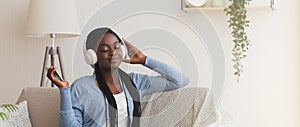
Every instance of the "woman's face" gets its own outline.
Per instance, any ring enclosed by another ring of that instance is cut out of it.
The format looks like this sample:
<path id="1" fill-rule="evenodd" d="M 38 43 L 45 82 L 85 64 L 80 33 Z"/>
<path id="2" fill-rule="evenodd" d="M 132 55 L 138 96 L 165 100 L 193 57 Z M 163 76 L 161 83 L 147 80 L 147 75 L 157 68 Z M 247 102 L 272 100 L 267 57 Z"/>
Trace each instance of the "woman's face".
<path id="1" fill-rule="evenodd" d="M 102 69 L 109 70 L 118 69 L 118 68 L 122 61 L 122 57 L 121 44 L 115 35 L 108 33 L 106 34 L 105 34 L 101 41 L 99 46 L 97 50 L 98 64 L 99 68 Z"/>

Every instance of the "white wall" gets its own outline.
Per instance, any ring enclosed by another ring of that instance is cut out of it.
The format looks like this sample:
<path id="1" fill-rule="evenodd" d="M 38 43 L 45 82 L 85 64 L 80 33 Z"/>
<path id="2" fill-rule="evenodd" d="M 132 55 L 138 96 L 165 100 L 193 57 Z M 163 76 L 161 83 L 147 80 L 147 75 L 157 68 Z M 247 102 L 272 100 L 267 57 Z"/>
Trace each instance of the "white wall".
<path id="1" fill-rule="evenodd" d="M 245 71 L 238 85 L 232 76 L 231 49 L 232 45 L 229 30 L 226 23 L 227 18 L 222 11 L 210 11 L 206 13 L 214 25 L 220 36 L 226 59 L 226 82 L 221 102 L 224 108 L 238 124 L 244 127 L 295 127 L 299 126 L 300 115 L 299 106 L 299 71 L 299 41 L 300 27 L 298 22 L 300 21 L 299 13 L 300 9 L 298 0 L 292 0 L 288 1 L 276 1 L 276 10 L 272 11 L 265 9 L 257 9 L 249 10 L 249 18 L 251 21 L 251 26 L 248 30 L 252 45 L 249 53 L 249 57 L 244 61 Z M 39 86 L 43 58 L 45 46 L 50 45 L 50 39 L 31 39 L 24 36 L 26 18 L 29 0 L 2 0 L 0 3 L 1 10 L 0 11 L 0 57 L 1 61 L 0 72 L 0 78 L 2 82 L 0 86 L 0 104 L 5 103 L 14 103 L 23 88 L 31 86 Z M 81 0 L 76 0 L 78 15 L 81 28 L 84 29 L 85 25 L 97 10 L 112 1 L 100 0 L 91 0 L 87 1 Z M 62 47 L 66 74 L 66 79 L 70 81 L 74 80 L 73 67 L 73 56 L 77 48 L 76 42 L 78 38 L 58 40 L 58 45 Z M 164 7 L 179 8 L 180 0 L 178 0 Z M 192 47 L 193 52 L 198 52 L 196 47 Z M 200 69 L 205 65 L 197 63 Z M 209 83 L 211 77 L 205 77 Z M 201 61 L 200 57 L 195 61 Z M 206 73 L 212 73 L 208 69 Z M 185 33 L 181 36 L 187 36 Z"/>
<path id="2" fill-rule="evenodd" d="M 247 127 L 269 127 L 273 126 L 280 127 L 294 127 L 299 126 L 299 122 L 300 118 L 299 113 L 299 44 L 299 37 L 300 33 L 299 28 L 299 20 L 300 16 L 299 11 L 300 10 L 299 6 L 300 4 L 298 0 L 291 0 L 287 1 L 276 1 L 276 11 L 264 10 L 249 10 L 249 18 L 251 21 L 251 26 L 248 30 L 252 45 L 248 57 L 244 62 L 245 69 L 240 81 L 237 85 L 234 78 L 228 77 L 221 103 L 226 111 L 230 113 L 232 117 L 236 120 L 239 125 Z M 232 69 L 230 68 L 232 64 L 229 60 L 231 56 L 230 50 L 232 45 L 228 44 L 230 41 L 229 32 L 224 21 L 224 16 L 219 12 L 209 12 L 208 15 L 216 25 L 216 27 L 222 39 L 228 62 L 227 60 L 228 75 L 232 74 Z"/>

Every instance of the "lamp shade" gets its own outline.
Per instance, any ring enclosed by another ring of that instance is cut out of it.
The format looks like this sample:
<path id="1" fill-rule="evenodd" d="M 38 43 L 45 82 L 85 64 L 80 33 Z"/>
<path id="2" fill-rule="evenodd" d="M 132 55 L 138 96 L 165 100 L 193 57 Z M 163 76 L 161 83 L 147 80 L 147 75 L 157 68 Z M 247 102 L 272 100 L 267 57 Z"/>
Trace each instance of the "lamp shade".
<path id="1" fill-rule="evenodd" d="M 49 38 L 51 34 L 55 34 L 55 37 L 71 37 L 78 36 L 80 33 L 79 25 L 78 21 L 76 8 L 75 5 L 74 0 L 30 0 L 30 4 L 28 13 L 27 18 L 26 32 L 25 32 L 27 37 L 34 37 Z"/>

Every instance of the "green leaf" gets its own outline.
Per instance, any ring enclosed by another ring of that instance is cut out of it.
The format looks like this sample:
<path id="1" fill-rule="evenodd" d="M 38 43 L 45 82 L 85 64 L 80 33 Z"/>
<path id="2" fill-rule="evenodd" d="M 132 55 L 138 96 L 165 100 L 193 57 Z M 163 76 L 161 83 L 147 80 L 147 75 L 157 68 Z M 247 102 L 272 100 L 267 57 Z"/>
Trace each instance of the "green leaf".
<path id="1" fill-rule="evenodd" d="M 0 116 L 2 120 L 7 120 L 8 118 L 8 117 L 5 113 L 1 112 L 0 111 Z"/>
<path id="2" fill-rule="evenodd" d="M 238 72 L 235 72 L 234 75 L 237 75 Z"/>
<path id="3" fill-rule="evenodd" d="M 17 111 L 18 109 L 18 107 L 12 104 L 3 104 L 2 107 L 8 111 L 11 112 Z"/>

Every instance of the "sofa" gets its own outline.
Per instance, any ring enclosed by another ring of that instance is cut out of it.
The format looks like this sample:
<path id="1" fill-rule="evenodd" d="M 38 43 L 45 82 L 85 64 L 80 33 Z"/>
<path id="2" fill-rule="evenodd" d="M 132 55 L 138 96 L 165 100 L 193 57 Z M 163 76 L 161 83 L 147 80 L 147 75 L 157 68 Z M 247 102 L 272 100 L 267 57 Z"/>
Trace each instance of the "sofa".
<path id="1" fill-rule="evenodd" d="M 206 113 L 206 115 L 201 114 L 204 104 L 210 103 L 208 96 L 208 88 L 182 88 L 174 90 L 155 93 L 144 96 L 141 103 L 142 107 L 142 112 L 141 123 L 140 121 L 142 127 L 176 126 L 181 127 L 181 126 L 192 127 L 204 127 L 213 126 L 220 121 L 220 114 L 213 108 L 211 108 L 210 113 Z M 33 127 L 54 127 L 58 126 L 59 122 L 60 95 L 58 88 L 34 87 L 28 87 L 23 90 L 16 103 L 19 103 L 25 100 L 27 101 L 28 110 L 31 123 Z"/>

